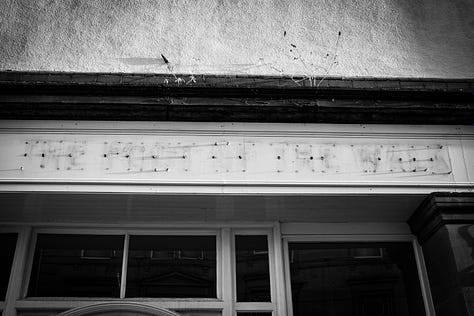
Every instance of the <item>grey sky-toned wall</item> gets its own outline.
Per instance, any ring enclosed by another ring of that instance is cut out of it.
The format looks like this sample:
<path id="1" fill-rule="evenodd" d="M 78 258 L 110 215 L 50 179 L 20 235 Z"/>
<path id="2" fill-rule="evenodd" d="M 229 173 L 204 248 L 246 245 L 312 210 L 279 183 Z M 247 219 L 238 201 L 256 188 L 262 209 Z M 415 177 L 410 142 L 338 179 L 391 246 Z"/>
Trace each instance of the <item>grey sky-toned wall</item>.
<path id="1" fill-rule="evenodd" d="M 474 78 L 474 0 L 442 0 L 363 0 L 357 1 L 335 0 L 169 0 L 160 1 L 53 0 L 4 0 L 0 14 L 0 70 L 34 70 L 100 72 L 181 73 L 259 75 L 413 77 Z"/>

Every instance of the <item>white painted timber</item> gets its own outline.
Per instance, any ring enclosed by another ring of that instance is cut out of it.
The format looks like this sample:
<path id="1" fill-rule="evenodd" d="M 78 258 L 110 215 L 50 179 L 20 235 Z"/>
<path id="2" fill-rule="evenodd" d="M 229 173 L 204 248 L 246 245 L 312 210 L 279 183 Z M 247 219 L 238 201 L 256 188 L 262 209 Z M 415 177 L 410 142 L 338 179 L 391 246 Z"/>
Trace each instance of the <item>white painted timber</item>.
<path id="1" fill-rule="evenodd" d="M 59 122 L 34 121 L 30 123 L 3 120 L 0 127 L 0 191 L 66 191 L 177 193 L 246 194 L 296 193 L 303 194 L 332 193 L 400 193 L 400 188 L 416 193 L 427 193 L 438 190 L 469 191 L 473 188 L 471 159 L 474 149 L 472 128 L 456 126 L 415 126 L 288 124 L 177 123 Z"/>
<path id="2" fill-rule="evenodd" d="M 472 139 L 461 139 L 463 157 L 465 161 L 466 173 L 467 178 L 472 180 L 473 178 L 474 180 L 474 140 Z"/>

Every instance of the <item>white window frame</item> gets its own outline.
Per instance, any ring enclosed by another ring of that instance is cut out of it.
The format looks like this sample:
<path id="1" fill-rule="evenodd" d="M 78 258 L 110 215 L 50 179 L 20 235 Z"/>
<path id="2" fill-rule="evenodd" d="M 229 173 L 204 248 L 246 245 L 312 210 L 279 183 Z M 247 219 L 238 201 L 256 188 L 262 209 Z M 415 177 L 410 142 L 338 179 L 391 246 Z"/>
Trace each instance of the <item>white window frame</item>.
<path id="1" fill-rule="evenodd" d="M 15 258 L 21 261 L 16 276 L 17 280 L 15 283 L 16 295 L 9 298 L 7 307 L 13 313 L 17 310 L 21 311 L 54 310 L 58 311 L 89 305 L 95 303 L 103 303 L 113 301 L 136 301 L 184 313 L 188 311 L 218 312 L 226 316 L 252 312 L 268 312 L 274 315 L 285 316 L 286 304 L 284 300 L 285 286 L 283 275 L 283 254 L 281 244 L 280 224 L 276 222 L 242 223 L 172 223 L 168 222 L 161 225 L 143 225 L 123 224 L 119 230 L 115 224 L 102 225 L 98 224 L 58 224 L 22 226 L 18 229 L 26 232 L 18 242 L 17 247 L 21 244 L 22 251 L 15 254 Z M 38 234 L 104 235 L 115 235 L 124 236 L 124 241 L 120 297 L 110 298 L 54 297 L 28 297 L 27 294 Z M 128 248 L 130 237 L 136 235 L 211 235 L 216 237 L 216 298 L 126 298 L 126 270 L 128 255 Z M 236 302 L 235 273 L 235 235 L 267 235 L 270 279 L 271 302 Z"/>
<path id="2" fill-rule="evenodd" d="M 291 288 L 288 245 L 289 242 L 411 242 L 413 246 L 427 316 L 435 316 L 421 247 L 404 223 L 347 223 L 343 224 L 327 223 L 295 223 L 281 224 L 277 222 L 245 223 L 167 223 L 160 225 L 143 225 L 123 224 L 119 230 L 115 224 L 100 225 L 86 224 L 78 225 L 68 224 L 9 227 L 2 231 L 18 232 L 18 237 L 16 251 L 6 300 L 3 305 L 4 313 L 14 315 L 16 309 L 23 311 L 48 310 L 64 310 L 96 303 L 115 301 L 137 301 L 180 312 L 195 310 L 221 313 L 226 316 L 235 316 L 239 313 L 267 312 L 275 316 L 292 316 Z M 38 297 L 30 298 L 26 296 L 32 267 L 37 235 L 41 233 L 67 234 L 124 235 L 124 257 L 122 269 L 121 298 L 70 298 L 60 297 L 44 298 Z M 126 262 L 130 235 L 216 235 L 216 286 L 217 298 L 125 298 Z M 236 274 L 235 235 L 267 235 L 271 298 L 271 302 L 236 302 Z"/>
<path id="3" fill-rule="evenodd" d="M 23 310 L 46 310 L 50 309 L 58 310 L 62 309 L 66 310 L 71 308 L 88 305 L 94 303 L 98 303 L 114 301 L 134 301 L 143 302 L 177 311 L 182 310 L 195 310 L 220 311 L 224 310 L 224 303 L 222 297 L 222 280 L 223 276 L 222 271 L 223 264 L 221 254 L 223 249 L 222 244 L 222 236 L 219 228 L 205 227 L 201 229 L 191 228 L 188 226 L 181 228 L 177 225 L 172 228 L 168 226 L 164 227 L 150 228 L 131 228 L 119 229 L 107 227 L 86 227 L 82 228 L 76 227 L 60 227 L 62 228 L 51 227 L 37 228 L 33 230 L 31 240 L 28 249 L 28 255 L 25 260 L 27 269 L 24 275 L 23 282 L 21 289 L 21 296 L 17 299 L 14 307 Z M 27 294 L 32 269 L 37 238 L 37 234 L 59 234 L 82 235 L 111 235 L 124 236 L 120 297 L 94 298 L 72 297 L 28 297 Z M 158 236 L 163 235 L 177 235 L 184 236 L 189 235 L 193 236 L 197 235 L 216 236 L 216 298 L 129 298 L 125 297 L 129 243 L 130 237 L 136 235 Z"/>
<path id="4" fill-rule="evenodd" d="M 232 229 L 232 241 L 231 245 L 232 257 L 232 282 L 234 285 L 233 302 L 235 302 L 235 307 L 234 316 L 238 313 L 261 312 L 270 312 L 274 315 L 277 310 L 276 297 L 276 292 L 277 294 L 275 276 L 276 274 L 275 261 L 274 240 L 272 228 L 268 228 L 264 229 Z M 270 286 L 270 302 L 237 302 L 236 263 L 235 238 L 237 235 L 242 236 L 267 236 L 268 253 Z"/>
<path id="5" fill-rule="evenodd" d="M 406 242 L 411 243 L 416 263 L 423 300 L 426 316 L 435 316 L 434 307 L 430 292 L 426 269 L 421 248 L 415 236 L 408 234 L 333 234 L 321 234 L 323 235 L 314 234 L 304 235 L 292 234 L 283 236 L 284 267 L 286 280 L 287 312 L 287 316 L 293 316 L 290 264 L 289 243 L 293 242 L 324 243 L 346 243 L 357 242 L 366 243 L 389 242 Z M 337 224 L 326 223 L 328 226 L 337 225 Z M 338 229 L 333 230 L 338 232 Z"/>

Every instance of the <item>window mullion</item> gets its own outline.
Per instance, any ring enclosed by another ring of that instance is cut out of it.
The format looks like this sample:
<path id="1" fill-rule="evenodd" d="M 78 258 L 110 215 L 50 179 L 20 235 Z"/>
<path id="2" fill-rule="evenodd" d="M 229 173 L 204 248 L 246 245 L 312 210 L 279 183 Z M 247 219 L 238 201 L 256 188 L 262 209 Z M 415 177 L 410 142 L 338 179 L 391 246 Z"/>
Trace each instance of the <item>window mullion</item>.
<path id="1" fill-rule="evenodd" d="M 287 238 L 282 240 L 283 246 L 284 270 L 286 283 L 286 298 L 287 298 L 285 310 L 286 311 L 286 315 L 291 316 L 293 316 L 292 295 L 291 283 L 290 262 L 291 259 L 289 249 L 288 242 Z"/>
<path id="2" fill-rule="evenodd" d="M 421 287 L 426 313 L 427 315 L 431 316 L 435 315 L 435 312 L 429 284 L 428 277 L 424 260 L 422 249 L 418 242 L 418 241 L 415 237 L 412 242 L 415 257 L 417 268 L 418 273 L 420 280 Z"/>
<path id="3" fill-rule="evenodd" d="M 274 252 L 273 259 L 275 270 L 274 276 L 276 292 L 273 297 L 276 302 L 278 313 L 279 316 L 286 316 L 286 304 L 285 281 L 285 275 L 283 250 L 283 246 L 281 234 L 280 223 L 276 222 L 273 229 L 273 244 L 270 245 L 270 247 L 274 247 Z"/>
<path id="4" fill-rule="evenodd" d="M 22 298 L 22 286 L 25 281 L 23 273 L 25 268 L 27 255 L 29 248 L 29 244 L 32 232 L 32 229 L 29 227 L 25 227 L 18 235 L 13 264 L 11 271 L 10 279 L 6 297 L 3 311 L 3 315 L 16 315 L 16 310 L 15 306 L 18 299 Z"/>
<path id="5" fill-rule="evenodd" d="M 129 233 L 125 233 L 124 244 L 123 256 L 122 265 L 122 271 L 120 289 L 120 298 L 125 298 L 126 290 L 127 269 L 128 265 L 129 240 L 130 236 Z"/>
<path id="6" fill-rule="evenodd" d="M 222 290 L 223 296 L 222 296 L 224 303 L 223 316 L 233 316 L 234 304 L 234 265 L 232 252 L 233 246 L 233 240 L 230 228 L 222 228 L 222 254 L 221 258 L 222 272 L 222 278 L 220 281 L 222 285 Z"/>

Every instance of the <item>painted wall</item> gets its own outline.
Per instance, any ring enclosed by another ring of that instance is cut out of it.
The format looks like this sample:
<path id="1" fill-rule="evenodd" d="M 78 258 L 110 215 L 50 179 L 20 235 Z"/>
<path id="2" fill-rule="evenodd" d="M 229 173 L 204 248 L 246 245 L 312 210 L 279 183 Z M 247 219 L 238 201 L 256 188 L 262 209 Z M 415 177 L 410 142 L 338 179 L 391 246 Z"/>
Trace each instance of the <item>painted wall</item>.
<path id="1" fill-rule="evenodd" d="M 163 1 L 50 0 L 2 0 L 0 15 L 0 69 L 105 72 L 199 73 L 226 74 L 333 76 L 396 76 L 409 77 L 474 78 L 474 1 L 470 0 L 363 0 L 357 1 L 335 0 L 170 0 Z M 166 57 L 167 65 L 161 55 Z"/>

